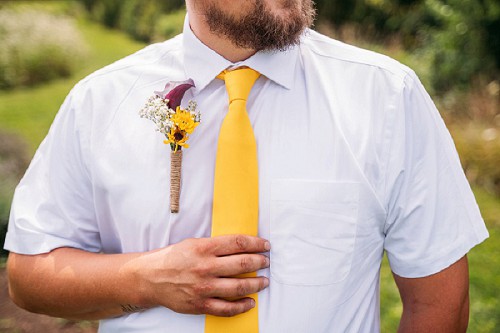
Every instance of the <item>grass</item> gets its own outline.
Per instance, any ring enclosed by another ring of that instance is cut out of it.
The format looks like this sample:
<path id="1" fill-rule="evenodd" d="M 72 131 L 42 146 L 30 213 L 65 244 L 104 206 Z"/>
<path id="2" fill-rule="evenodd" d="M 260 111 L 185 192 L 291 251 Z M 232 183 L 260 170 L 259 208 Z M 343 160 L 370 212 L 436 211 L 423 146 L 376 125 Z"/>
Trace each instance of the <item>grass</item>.
<path id="1" fill-rule="evenodd" d="M 56 112 L 72 86 L 79 80 L 91 72 L 135 51 L 141 48 L 145 45 L 132 40 L 120 32 L 105 29 L 98 25 L 81 19 L 77 24 L 92 49 L 92 54 L 88 62 L 82 65 L 81 70 L 71 77 L 59 80 L 33 88 L 0 92 L 0 128 L 5 129 L 18 133 L 28 141 L 32 154 L 47 132 Z M 480 189 L 475 189 L 475 194 L 490 232 L 490 239 L 471 251 L 469 255 L 471 290 L 471 316 L 469 333 L 489 333 L 500 332 L 500 301 L 498 297 L 500 293 L 500 199 Z M 381 273 L 381 304 L 382 332 L 396 332 L 402 308 L 398 293 L 386 258 L 384 258 Z M 389 50 L 390 55 L 418 68 L 424 73 L 426 69 L 425 64 L 412 65 L 416 58 L 397 50 L 394 54 Z M 5 261 L 0 260 L 0 268 L 4 265 Z"/>
<path id="2" fill-rule="evenodd" d="M 490 234 L 490 238 L 469 253 L 470 277 L 471 313 L 470 319 L 469 332 L 476 333 L 481 333 L 500 332 L 500 222 L 500 198 L 491 195 L 485 191 L 480 189 L 476 189 L 475 194 Z"/>
<path id="3" fill-rule="evenodd" d="M 384 254 L 381 270 L 380 292 L 381 304 L 380 310 L 381 318 L 381 332 L 396 332 L 402 312 L 402 306 L 398 290 L 394 281 L 390 267 L 386 256 Z"/>

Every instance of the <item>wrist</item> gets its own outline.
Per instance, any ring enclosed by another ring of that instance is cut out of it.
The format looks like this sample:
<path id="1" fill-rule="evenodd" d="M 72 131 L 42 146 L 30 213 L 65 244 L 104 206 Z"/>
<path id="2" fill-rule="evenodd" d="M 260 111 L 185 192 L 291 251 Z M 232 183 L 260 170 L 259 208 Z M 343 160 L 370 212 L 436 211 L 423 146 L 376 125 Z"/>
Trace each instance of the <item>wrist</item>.
<path id="1" fill-rule="evenodd" d="M 135 307 L 147 309 L 155 306 L 155 303 L 148 287 L 146 276 L 147 272 L 147 266 L 145 265 L 143 260 L 144 254 L 137 254 L 136 257 L 129 260 L 125 263 L 120 271 L 121 278 L 123 282 L 121 290 L 120 305 L 127 308 Z M 133 311 L 123 311 L 126 312 L 135 312 Z"/>

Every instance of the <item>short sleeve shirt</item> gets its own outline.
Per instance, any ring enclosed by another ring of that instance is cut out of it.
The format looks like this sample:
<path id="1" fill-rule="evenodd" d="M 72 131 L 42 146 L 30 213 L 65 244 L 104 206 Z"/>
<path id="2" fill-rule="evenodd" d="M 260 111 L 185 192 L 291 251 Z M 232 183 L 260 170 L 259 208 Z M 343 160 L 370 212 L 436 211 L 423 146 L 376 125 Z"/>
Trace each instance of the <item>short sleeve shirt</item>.
<path id="1" fill-rule="evenodd" d="M 93 252 L 122 253 L 151 250 L 174 244 L 190 237 L 210 237 L 214 169 L 218 132 L 228 108 L 227 94 L 223 82 L 214 78 L 224 69 L 247 65 L 262 74 L 250 93 L 247 108 L 257 141 L 259 170 L 259 235 L 271 241 L 270 268 L 258 272 L 270 278 L 270 287 L 259 293 L 259 332 L 379 332 L 379 272 L 383 252 L 387 252 L 392 270 L 400 276 L 413 278 L 431 275 L 450 266 L 489 235 L 463 172 L 451 138 L 437 110 L 414 72 L 390 58 L 341 43 L 309 30 L 305 32 L 299 45 L 283 52 L 259 52 L 245 61 L 232 64 L 199 41 L 186 23 L 183 34 L 165 42 L 152 45 L 91 75 L 79 83 L 68 96 L 15 193 L 5 247 L 10 251 L 27 254 L 45 253 L 59 247 L 73 247 Z M 139 117 L 138 112 L 154 91 L 162 90 L 166 83 L 192 78 L 197 86 L 187 93 L 183 101 L 195 100 L 201 113 L 201 123 L 191 137 L 183 158 L 180 212 L 174 215 L 169 209 L 169 149 L 151 121 Z M 203 333 L 205 316 L 183 315 L 161 307 L 100 322 L 100 332 L 170 332 Z"/>

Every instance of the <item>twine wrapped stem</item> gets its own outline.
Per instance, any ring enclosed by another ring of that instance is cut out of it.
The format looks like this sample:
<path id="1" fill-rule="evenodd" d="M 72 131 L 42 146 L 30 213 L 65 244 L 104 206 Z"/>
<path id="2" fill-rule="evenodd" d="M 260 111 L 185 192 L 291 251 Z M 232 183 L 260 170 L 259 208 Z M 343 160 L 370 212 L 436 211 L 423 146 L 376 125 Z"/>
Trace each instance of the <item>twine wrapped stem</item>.
<path id="1" fill-rule="evenodd" d="M 182 154 L 182 150 L 178 150 L 176 151 L 171 151 L 171 162 L 170 185 L 170 208 L 172 213 L 179 213 L 179 203 L 181 183 L 181 176 Z"/>

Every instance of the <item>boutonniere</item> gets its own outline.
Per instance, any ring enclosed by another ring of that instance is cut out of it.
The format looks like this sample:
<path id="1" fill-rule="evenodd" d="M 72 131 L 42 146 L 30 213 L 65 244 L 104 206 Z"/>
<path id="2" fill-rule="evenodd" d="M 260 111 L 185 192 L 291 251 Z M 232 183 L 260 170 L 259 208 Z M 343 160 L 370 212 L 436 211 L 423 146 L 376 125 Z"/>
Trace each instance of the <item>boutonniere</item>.
<path id="1" fill-rule="evenodd" d="M 180 105 L 186 91 L 195 86 L 193 81 L 191 79 L 184 81 L 172 81 L 167 83 L 163 91 L 157 91 L 150 97 L 145 105 L 139 112 L 139 116 L 153 121 L 157 126 L 156 130 L 165 135 L 166 139 L 164 143 L 170 145 L 171 151 L 170 193 L 170 208 L 172 213 L 178 213 L 179 209 L 179 203 L 181 179 L 182 153 L 182 149 L 189 147 L 187 141 L 200 122 L 200 114 L 197 110 L 197 105 L 195 101 L 189 101 L 187 109 L 182 109 Z"/>

